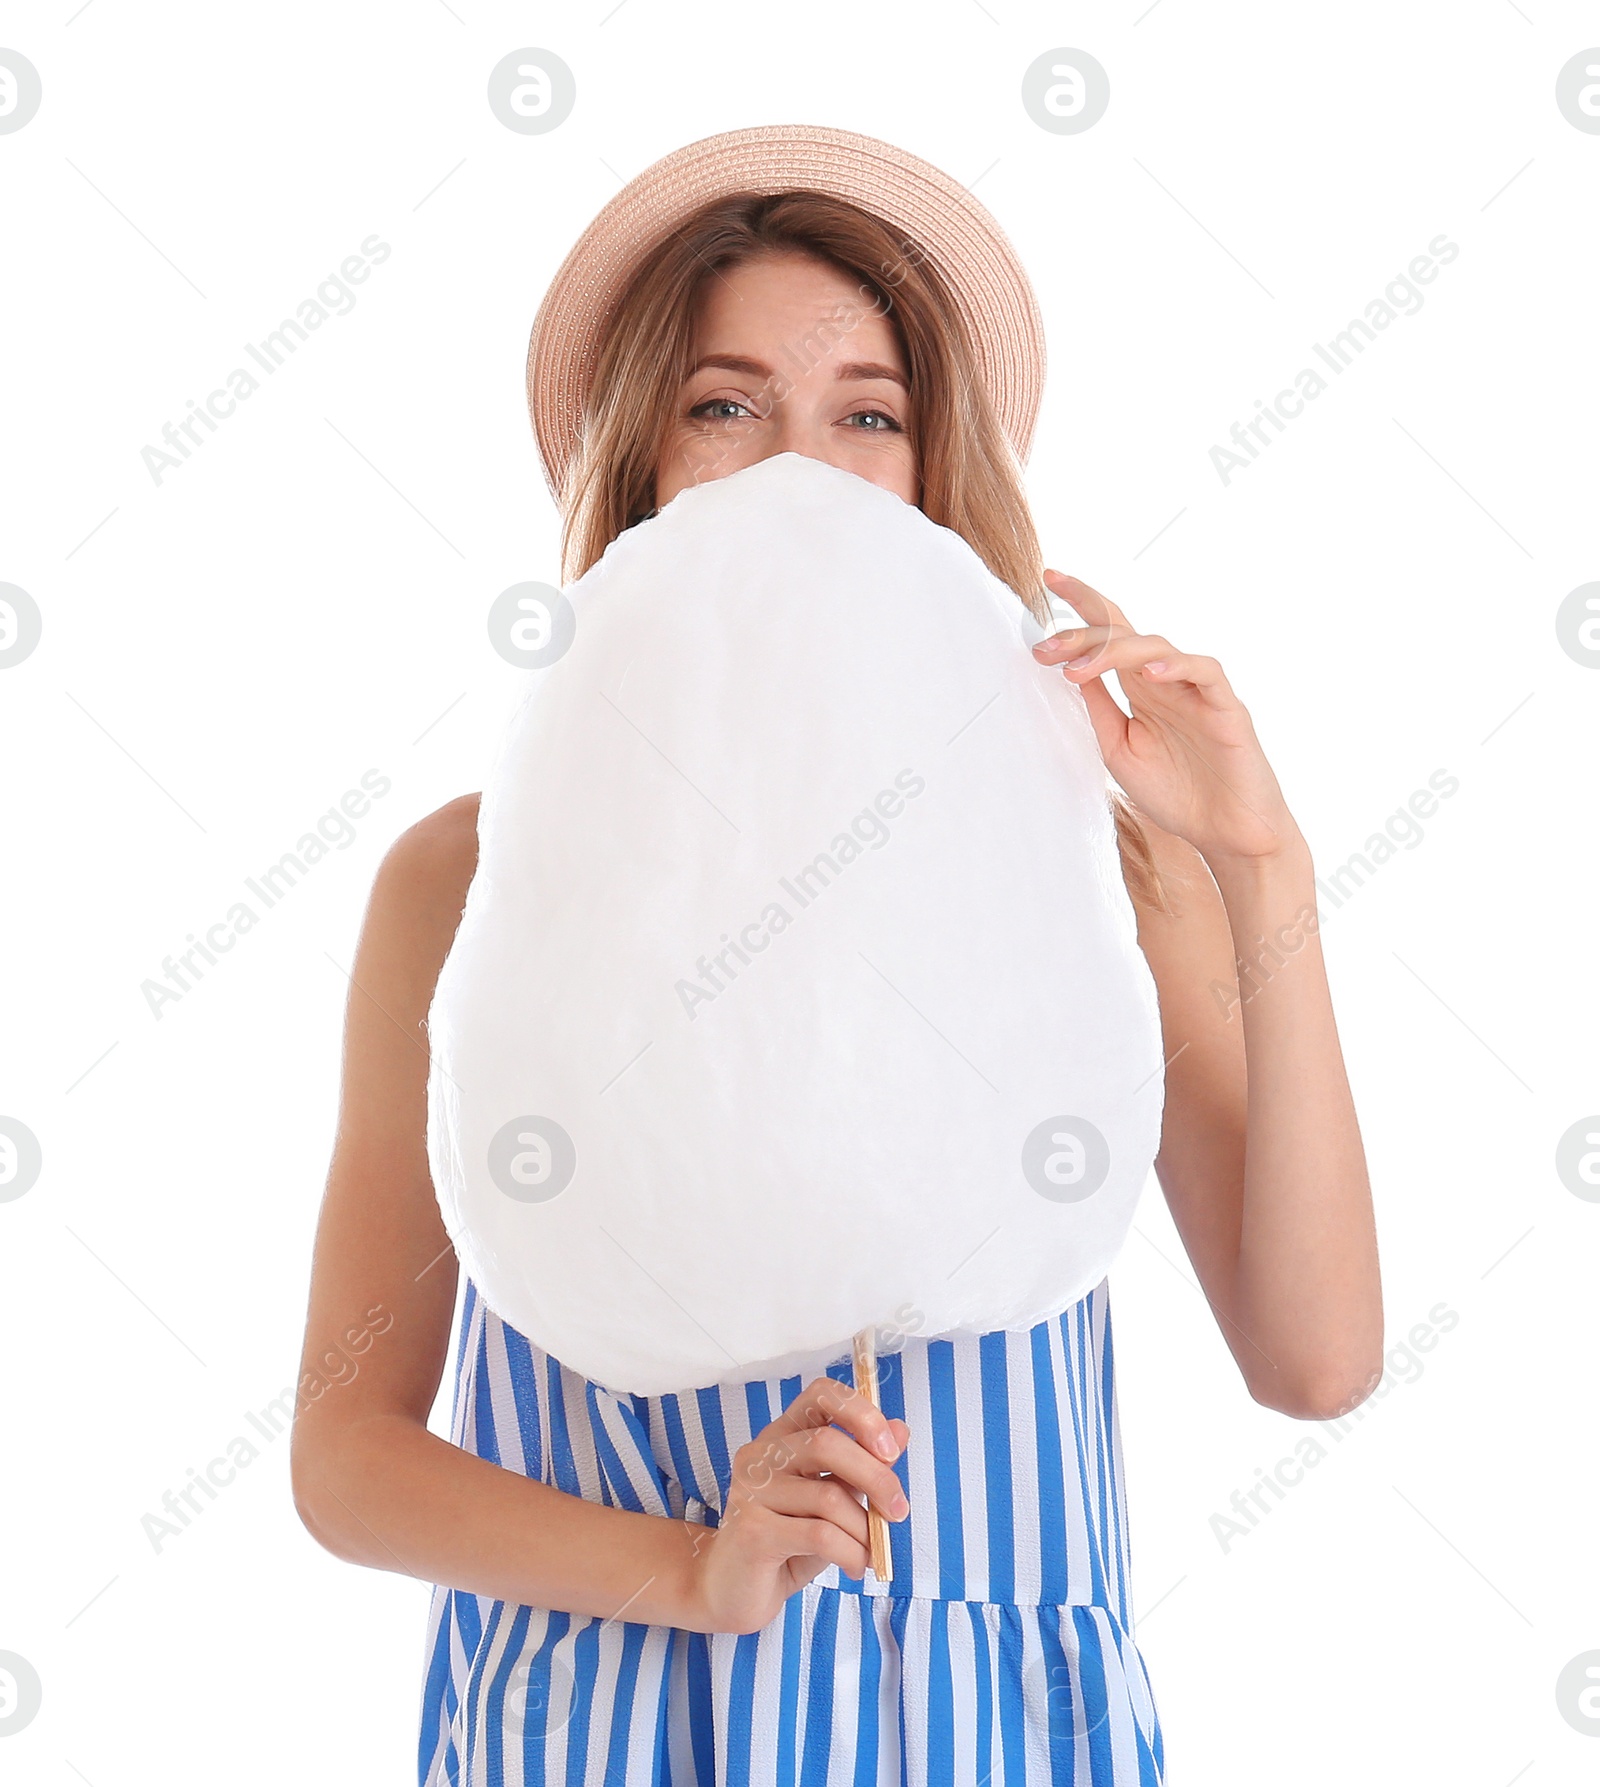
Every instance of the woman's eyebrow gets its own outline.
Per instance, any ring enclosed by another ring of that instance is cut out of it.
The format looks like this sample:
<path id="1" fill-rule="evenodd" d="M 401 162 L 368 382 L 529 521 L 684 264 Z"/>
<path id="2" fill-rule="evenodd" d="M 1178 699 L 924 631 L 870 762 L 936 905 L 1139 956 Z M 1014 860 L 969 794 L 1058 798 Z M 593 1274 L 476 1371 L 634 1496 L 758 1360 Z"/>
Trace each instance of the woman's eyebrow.
<path id="1" fill-rule="evenodd" d="M 857 380 L 861 381 L 880 380 L 893 381 L 909 392 L 909 384 L 906 376 L 893 367 L 882 363 L 858 362 L 846 362 L 837 367 L 836 377 L 841 380 Z"/>
<path id="2" fill-rule="evenodd" d="M 708 367 L 742 373 L 762 379 L 770 379 L 775 376 L 772 368 L 755 358 L 724 353 L 715 353 L 701 357 L 691 369 L 691 377 Z M 909 382 L 904 374 L 888 364 L 870 362 L 844 362 L 836 368 L 836 379 L 858 381 L 887 380 L 898 384 L 909 392 Z"/>
<path id="3" fill-rule="evenodd" d="M 745 373 L 756 377 L 769 378 L 773 377 L 773 369 L 752 358 L 728 354 L 710 354 L 702 358 L 691 368 L 690 377 L 707 367 Z"/>

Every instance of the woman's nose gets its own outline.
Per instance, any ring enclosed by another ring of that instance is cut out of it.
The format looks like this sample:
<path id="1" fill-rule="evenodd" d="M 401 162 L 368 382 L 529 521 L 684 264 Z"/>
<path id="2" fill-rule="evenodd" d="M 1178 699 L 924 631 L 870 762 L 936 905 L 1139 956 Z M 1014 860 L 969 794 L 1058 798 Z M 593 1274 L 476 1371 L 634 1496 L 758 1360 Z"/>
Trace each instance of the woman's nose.
<path id="1" fill-rule="evenodd" d="M 776 425 L 770 433 L 764 458 L 790 451 L 829 463 L 827 434 L 817 423 L 785 405 L 779 405 L 774 418 Z"/>

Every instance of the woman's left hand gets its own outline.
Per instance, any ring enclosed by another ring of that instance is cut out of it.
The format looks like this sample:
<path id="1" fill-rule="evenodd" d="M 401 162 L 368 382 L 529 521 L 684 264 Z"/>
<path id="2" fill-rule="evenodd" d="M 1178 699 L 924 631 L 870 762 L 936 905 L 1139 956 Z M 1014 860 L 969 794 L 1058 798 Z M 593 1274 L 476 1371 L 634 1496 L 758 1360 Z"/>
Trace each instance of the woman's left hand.
<path id="1" fill-rule="evenodd" d="M 1301 843 L 1301 835 L 1257 739 L 1249 713 L 1234 692 L 1216 659 L 1179 652 L 1163 637 L 1136 633 L 1116 605 L 1079 579 L 1047 570 L 1045 584 L 1089 624 L 1052 635 L 1032 648 L 1037 663 L 1061 666 L 1066 679 L 1080 686 L 1108 769 L 1128 797 L 1157 825 L 1189 841 L 1214 868 L 1224 860 L 1275 856 Z M 1132 711 L 1126 716 L 1100 678 L 1114 670 Z"/>

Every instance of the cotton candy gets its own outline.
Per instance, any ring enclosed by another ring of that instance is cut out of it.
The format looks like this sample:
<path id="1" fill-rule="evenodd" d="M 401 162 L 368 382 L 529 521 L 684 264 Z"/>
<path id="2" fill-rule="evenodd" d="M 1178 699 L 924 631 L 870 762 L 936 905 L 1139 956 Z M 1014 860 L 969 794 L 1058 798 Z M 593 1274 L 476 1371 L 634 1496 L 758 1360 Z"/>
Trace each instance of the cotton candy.
<path id="1" fill-rule="evenodd" d="M 613 1392 L 648 1395 L 820 1371 L 869 1326 L 891 1350 L 897 1337 L 1028 1329 L 1098 1285 L 1124 1242 L 1159 1141 L 1164 1085 L 1157 999 L 1121 873 L 1105 770 L 1081 692 L 1027 650 L 1043 631 L 963 539 L 886 490 L 814 459 L 788 452 L 687 490 L 623 535 L 569 589 L 571 645 L 520 688 L 482 795 L 479 863 L 430 1010 L 429 1153 L 439 1204 L 465 1270 L 493 1311 L 545 1352 Z"/>

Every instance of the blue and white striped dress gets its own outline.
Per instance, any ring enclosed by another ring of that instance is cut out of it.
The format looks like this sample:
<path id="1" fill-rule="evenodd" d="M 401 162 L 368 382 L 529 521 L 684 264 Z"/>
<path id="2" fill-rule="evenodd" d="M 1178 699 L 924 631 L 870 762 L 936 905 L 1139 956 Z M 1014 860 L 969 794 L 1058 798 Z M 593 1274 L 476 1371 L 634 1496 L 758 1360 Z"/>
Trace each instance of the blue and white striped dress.
<path id="1" fill-rule="evenodd" d="M 913 1435 L 898 1468 L 912 1511 L 890 1527 L 893 1580 L 856 1582 L 829 1565 L 756 1634 L 711 1634 L 541 1610 L 438 1587 L 431 1605 L 419 1748 L 420 1787 L 1002 1787 L 1150 1787 L 1163 1781 L 1163 1738 L 1144 1663 L 1131 1634 L 1128 1540 L 1107 1283 L 1032 1331 L 906 1342 L 880 1363 L 880 1401 Z M 561 1365 L 491 1313 L 469 1281 L 465 1291 L 454 1391 L 453 1440 L 464 1449 L 594 1502 L 715 1525 L 736 1451 L 804 1388 L 799 1377 L 659 1397 L 617 1396 Z M 829 1375 L 850 1382 L 848 1356 Z"/>

